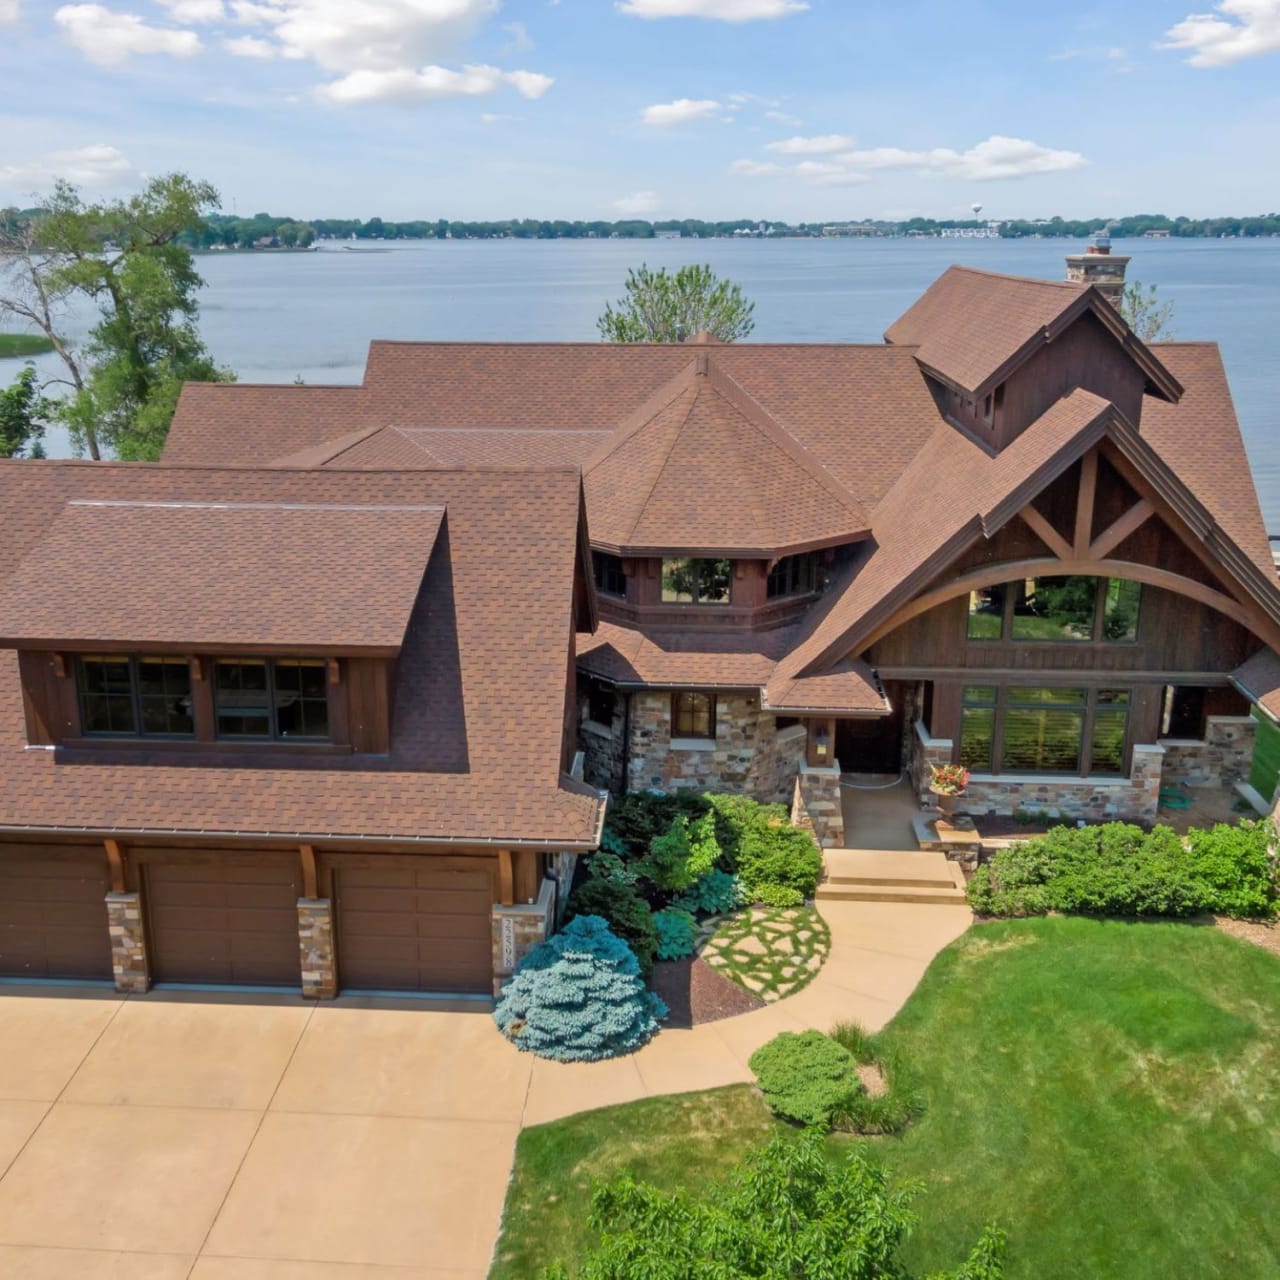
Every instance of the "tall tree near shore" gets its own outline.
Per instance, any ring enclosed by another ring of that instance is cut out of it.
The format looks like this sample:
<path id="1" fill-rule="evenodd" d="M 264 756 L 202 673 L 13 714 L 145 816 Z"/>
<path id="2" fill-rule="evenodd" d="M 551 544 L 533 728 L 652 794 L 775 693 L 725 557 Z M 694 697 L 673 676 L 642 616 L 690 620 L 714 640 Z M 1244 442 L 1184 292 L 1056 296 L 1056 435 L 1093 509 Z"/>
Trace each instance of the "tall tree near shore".
<path id="1" fill-rule="evenodd" d="M 616 343 L 679 342 L 705 331 L 721 342 L 732 342 L 747 336 L 754 327 L 754 303 L 746 298 L 738 284 L 718 278 L 709 265 L 690 264 L 670 275 L 664 267 L 654 272 L 645 265 L 628 272 L 624 294 L 615 306 L 609 303 L 596 323 L 603 340 Z"/>
<path id="2" fill-rule="evenodd" d="M 0 230 L 0 314 L 12 314 L 43 332 L 53 343 L 66 375 L 53 381 L 67 389 L 53 411 L 68 427 L 74 442 L 96 460 L 108 453 L 126 460 L 153 460 L 160 455 L 183 381 L 229 380 L 233 375 L 215 365 L 196 331 L 197 293 L 203 282 L 180 235 L 200 230 L 206 213 L 219 207 L 214 187 L 179 173 L 152 178 L 139 193 L 121 200 L 87 205 L 74 185 L 58 180 L 36 217 L 20 228 Z M 89 299 L 102 316 L 81 346 L 70 341 L 65 328 L 69 308 L 76 297 Z"/>
<path id="3" fill-rule="evenodd" d="M 43 440 L 45 426 L 49 413 L 49 403 L 39 392 L 35 368 L 29 362 L 9 387 L 0 390 L 0 458 L 44 457 Z"/>
<path id="4" fill-rule="evenodd" d="M 1123 317 L 1138 338 L 1143 341 L 1168 340 L 1173 337 L 1171 323 L 1174 307 L 1172 302 L 1159 302 L 1156 285 L 1145 286 L 1140 280 L 1134 280 L 1125 285 L 1120 308 Z"/>

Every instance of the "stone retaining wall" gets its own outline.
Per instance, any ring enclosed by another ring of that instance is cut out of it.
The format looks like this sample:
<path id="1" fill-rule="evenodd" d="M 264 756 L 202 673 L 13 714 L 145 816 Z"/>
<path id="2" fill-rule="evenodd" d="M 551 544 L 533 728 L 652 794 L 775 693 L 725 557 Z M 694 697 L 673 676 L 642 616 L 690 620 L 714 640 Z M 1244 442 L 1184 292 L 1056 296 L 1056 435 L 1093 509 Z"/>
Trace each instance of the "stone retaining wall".
<path id="1" fill-rule="evenodd" d="M 1163 784 L 1229 789 L 1239 782 L 1248 780 L 1251 771 L 1257 724 L 1250 716 L 1211 716 L 1206 719 L 1205 740 L 1162 739 L 1160 743 L 1165 749 Z"/>
<path id="2" fill-rule="evenodd" d="M 507 906 L 496 904 L 491 909 L 493 976 L 494 995 L 498 994 L 525 955 L 554 932 L 555 902 L 555 885 L 551 879 L 543 879 L 536 903 Z"/>
<path id="3" fill-rule="evenodd" d="M 803 765 L 794 781 L 791 815 L 792 824 L 810 831 L 821 848 L 841 848 L 845 842 L 839 767 L 819 767 Z"/>

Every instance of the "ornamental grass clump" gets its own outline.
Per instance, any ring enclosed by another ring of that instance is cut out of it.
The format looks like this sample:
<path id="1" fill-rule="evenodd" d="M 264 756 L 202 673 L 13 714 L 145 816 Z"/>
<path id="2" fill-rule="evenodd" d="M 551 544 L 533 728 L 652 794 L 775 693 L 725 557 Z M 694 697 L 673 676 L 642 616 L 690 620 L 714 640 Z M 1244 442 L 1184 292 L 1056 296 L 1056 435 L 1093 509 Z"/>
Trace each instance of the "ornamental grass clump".
<path id="1" fill-rule="evenodd" d="M 635 1051 L 651 1040 L 667 1010 L 662 1001 L 645 988 L 635 956 L 599 916 L 579 916 L 526 956 L 498 1000 L 493 1015 L 500 1030 L 521 1050 L 559 1061 L 596 1061 Z"/>
<path id="2" fill-rule="evenodd" d="M 815 1030 L 800 1033 L 783 1032 L 757 1050 L 748 1061 L 765 1100 L 776 1115 L 803 1125 L 830 1129 L 835 1116 L 850 1112 L 862 1087 L 855 1070 L 855 1059 L 848 1050 L 831 1038 Z"/>

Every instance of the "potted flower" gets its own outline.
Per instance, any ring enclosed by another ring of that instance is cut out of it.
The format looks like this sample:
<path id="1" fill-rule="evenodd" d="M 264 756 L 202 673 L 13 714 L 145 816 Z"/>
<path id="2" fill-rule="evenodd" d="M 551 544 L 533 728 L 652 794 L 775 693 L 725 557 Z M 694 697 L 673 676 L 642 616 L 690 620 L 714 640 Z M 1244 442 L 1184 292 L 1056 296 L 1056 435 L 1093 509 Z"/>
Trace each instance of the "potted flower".
<path id="1" fill-rule="evenodd" d="M 958 800 L 965 795 L 970 776 L 968 770 L 961 764 L 944 764 L 942 765 L 930 765 L 930 790 L 935 797 L 935 802 L 942 817 L 949 820 L 955 816 Z"/>

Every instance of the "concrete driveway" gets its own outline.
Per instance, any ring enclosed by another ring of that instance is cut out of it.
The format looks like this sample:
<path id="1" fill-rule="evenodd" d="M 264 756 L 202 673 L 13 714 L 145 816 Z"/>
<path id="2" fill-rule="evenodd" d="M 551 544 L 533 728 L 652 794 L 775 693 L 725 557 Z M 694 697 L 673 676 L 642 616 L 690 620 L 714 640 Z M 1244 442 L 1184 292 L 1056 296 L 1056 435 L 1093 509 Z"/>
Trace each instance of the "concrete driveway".
<path id="1" fill-rule="evenodd" d="M 0 985 L 0 1280 L 482 1280 L 491 1261 L 518 1129 L 591 1108 L 750 1080 L 749 1056 L 776 1033 L 851 1019 L 877 1030 L 900 1008 L 937 952 L 969 927 L 966 907 L 867 902 L 823 902 L 833 941 L 828 961 L 810 986 L 787 1000 L 724 1022 L 664 1032 L 637 1054 L 597 1064 L 558 1064 L 519 1053 L 496 1033 L 486 1005 L 342 1000 L 318 1006 L 285 996 L 166 991 L 125 998 L 109 993 Z"/>
<path id="2" fill-rule="evenodd" d="M 161 992 L 129 999 L 98 992 L 2 987 L 0 1002 L 0 1277 L 28 1280 L 478 1280 L 488 1271 L 532 1064 L 497 1036 L 486 1007 L 344 1002 L 319 1007 L 288 997 Z"/>

